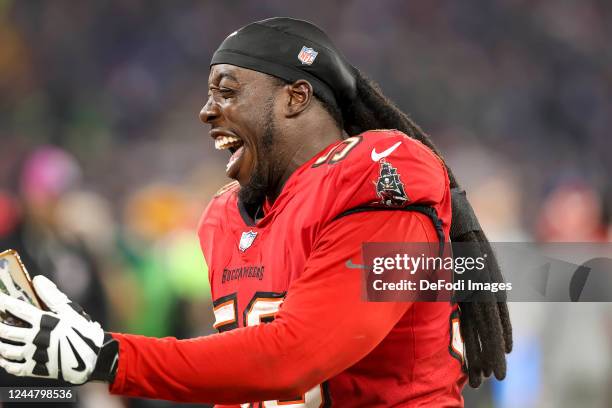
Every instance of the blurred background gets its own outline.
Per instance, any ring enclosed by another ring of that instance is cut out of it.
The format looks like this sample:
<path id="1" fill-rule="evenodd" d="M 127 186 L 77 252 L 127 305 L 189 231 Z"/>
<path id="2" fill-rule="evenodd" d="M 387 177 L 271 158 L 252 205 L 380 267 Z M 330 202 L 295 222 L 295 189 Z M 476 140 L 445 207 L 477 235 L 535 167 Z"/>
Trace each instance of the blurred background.
<path id="1" fill-rule="evenodd" d="M 453 1 L 270 1 L 22 1 L 0 0 L 0 247 L 18 249 L 33 275 L 45 273 L 107 329 L 156 336 L 192 337 L 213 332 L 207 272 L 195 234 L 198 217 L 215 191 L 228 181 L 223 174 L 227 155 L 216 151 L 197 115 L 207 96 L 208 65 L 213 51 L 229 33 L 252 21 L 274 16 L 288 16 L 310 20 L 323 28 L 352 63 L 381 84 L 383 91 L 431 135 L 467 191 L 486 231 L 492 241 L 609 241 L 612 236 L 612 162 L 607 156 L 612 150 L 612 3 L 602 0 L 461 2 Z M 511 304 L 516 346 L 509 358 L 508 378 L 502 382 L 490 381 L 478 390 L 465 390 L 467 407 L 612 407 L 612 306 L 607 304 L 521 304 Z M 179 404 L 108 397 L 104 386 L 88 385 L 79 390 L 79 407 L 169 407 Z M 17 379 L 2 374 L 1 385 L 18 384 Z"/>

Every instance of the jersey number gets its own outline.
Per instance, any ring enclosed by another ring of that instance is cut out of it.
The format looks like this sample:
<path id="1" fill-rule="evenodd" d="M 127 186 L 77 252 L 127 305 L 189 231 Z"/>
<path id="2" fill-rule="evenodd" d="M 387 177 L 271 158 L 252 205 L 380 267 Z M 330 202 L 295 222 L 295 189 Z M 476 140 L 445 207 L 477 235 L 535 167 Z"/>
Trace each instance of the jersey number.
<path id="1" fill-rule="evenodd" d="M 252 326 L 273 321 L 284 299 L 286 293 L 264 292 L 256 292 L 244 311 L 243 320 L 245 326 Z M 237 297 L 235 293 L 216 300 L 214 303 L 215 322 L 213 326 L 220 332 L 226 331 L 238 327 Z M 322 383 L 311 389 L 301 396 L 287 400 L 277 400 L 265 401 L 261 403 L 261 408 L 275 407 L 296 408 L 319 408 L 325 406 L 324 389 Z M 249 403 L 241 404 L 241 408 L 255 408 Z"/>
<path id="2" fill-rule="evenodd" d="M 353 149 L 361 142 L 362 138 L 361 136 L 354 136 L 348 138 L 344 140 L 334 148 L 330 149 L 330 151 L 323 156 L 316 160 L 314 164 L 310 167 L 314 168 L 326 163 L 329 164 L 334 164 L 340 161 L 346 157 L 350 152 Z"/>

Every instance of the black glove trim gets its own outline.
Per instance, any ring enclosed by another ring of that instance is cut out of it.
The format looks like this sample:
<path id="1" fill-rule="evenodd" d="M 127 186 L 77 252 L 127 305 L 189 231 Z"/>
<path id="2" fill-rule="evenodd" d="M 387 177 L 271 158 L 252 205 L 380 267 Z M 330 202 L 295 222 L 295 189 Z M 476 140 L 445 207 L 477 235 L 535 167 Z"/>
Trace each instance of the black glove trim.
<path id="1" fill-rule="evenodd" d="M 33 374 L 41 376 L 48 376 L 49 374 L 46 364 L 49 360 L 48 353 L 48 348 L 50 344 L 50 338 L 52 330 L 59 324 L 59 319 L 53 316 L 45 314 L 41 318 L 39 331 L 36 335 L 32 342 L 36 347 L 35 351 L 32 358 L 36 363 L 32 371 Z"/>
<path id="2" fill-rule="evenodd" d="M 112 337 L 109 333 L 105 332 L 104 336 L 104 340 L 97 357 L 96 365 L 90 377 L 90 381 L 105 381 L 103 382 L 113 383 L 115 378 L 119 359 L 119 342 Z"/>

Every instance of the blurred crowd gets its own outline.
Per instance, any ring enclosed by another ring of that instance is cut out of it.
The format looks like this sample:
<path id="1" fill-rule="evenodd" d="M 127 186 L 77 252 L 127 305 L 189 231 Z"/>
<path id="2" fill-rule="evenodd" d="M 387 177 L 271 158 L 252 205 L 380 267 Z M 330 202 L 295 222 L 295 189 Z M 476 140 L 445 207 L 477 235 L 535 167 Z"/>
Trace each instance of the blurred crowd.
<path id="1" fill-rule="evenodd" d="M 215 151 L 197 115 L 206 98 L 209 60 L 215 48 L 231 32 L 250 21 L 281 15 L 307 19 L 323 27 L 353 64 L 382 85 L 382 90 L 431 135 L 467 191 L 489 237 L 495 241 L 610 241 L 612 237 L 612 161 L 605 156 L 612 151 L 612 46 L 612 3 L 602 0 L 460 2 L 452 1 L 360 0 L 291 2 L 275 1 L 193 1 L 171 2 L 135 0 L 35 2 L 0 0 L 0 249 L 15 248 L 21 253 L 32 274 L 45 273 L 106 328 L 148 335 L 189 337 L 213 332 L 207 271 L 195 233 L 198 219 L 209 198 L 225 183 L 225 155 Z M 465 393 L 472 406 L 550 406 L 544 401 L 561 382 L 550 384 L 543 377 L 553 356 L 533 319 L 548 315 L 550 309 L 519 305 L 515 314 L 517 345 L 525 344 L 512 364 L 524 375 L 480 393 Z M 95 406 L 169 406 L 162 403 L 108 399 L 103 390 L 92 388 L 82 398 Z M 604 403 L 604 393 L 591 388 L 589 382 L 571 395 L 599 395 L 578 400 L 592 407 Z M 609 365 L 595 371 L 602 390 L 612 383 Z M 599 344 L 607 350 L 612 346 L 611 330 L 600 330 Z M 604 308 L 594 326 L 610 325 L 611 308 Z M 512 386 L 524 391 L 525 399 L 517 402 Z"/>

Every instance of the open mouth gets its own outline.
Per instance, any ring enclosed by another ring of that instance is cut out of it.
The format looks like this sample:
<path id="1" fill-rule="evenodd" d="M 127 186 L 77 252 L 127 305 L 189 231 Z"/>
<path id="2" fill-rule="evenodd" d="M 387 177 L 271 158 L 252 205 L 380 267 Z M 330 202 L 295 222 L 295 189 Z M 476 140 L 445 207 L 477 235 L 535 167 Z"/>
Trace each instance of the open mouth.
<path id="1" fill-rule="evenodd" d="M 215 138 L 215 148 L 218 150 L 228 150 L 231 154 L 230 158 L 226 166 L 226 173 L 231 178 L 237 178 L 238 173 L 240 166 L 240 159 L 242 158 L 244 150 L 244 142 L 239 137 L 224 135 Z"/>
<path id="2" fill-rule="evenodd" d="M 215 139 L 215 148 L 218 150 L 229 150 L 233 154 L 239 148 L 243 145 L 243 141 L 240 138 L 232 136 L 220 136 Z"/>

